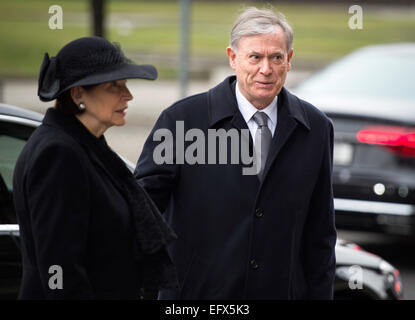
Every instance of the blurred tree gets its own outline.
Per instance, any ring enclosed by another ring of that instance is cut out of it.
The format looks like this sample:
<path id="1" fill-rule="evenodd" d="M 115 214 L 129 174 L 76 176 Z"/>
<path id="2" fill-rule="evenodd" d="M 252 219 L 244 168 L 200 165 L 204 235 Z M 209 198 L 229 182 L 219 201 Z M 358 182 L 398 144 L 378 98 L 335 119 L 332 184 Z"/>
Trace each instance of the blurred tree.
<path id="1" fill-rule="evenodd" d="M 104 27 L 105 23 L 104 24 L 105 18 L 105 0 L 91 0 L 92 7 L 93 23 L 93 27 L 92 25 L 93 31 L 93 35 L 106 38 L 105 37 L 105 31 Z"/>
<path id="2" fill-rule="evenodd" d="M 180 0 L 180 46 L 179 69 L 180 95 L 183 98 L 187 96 L 188 85 L 189 77 L 189 42 L 190 30 L 191 4 L 191 0 Z"/>

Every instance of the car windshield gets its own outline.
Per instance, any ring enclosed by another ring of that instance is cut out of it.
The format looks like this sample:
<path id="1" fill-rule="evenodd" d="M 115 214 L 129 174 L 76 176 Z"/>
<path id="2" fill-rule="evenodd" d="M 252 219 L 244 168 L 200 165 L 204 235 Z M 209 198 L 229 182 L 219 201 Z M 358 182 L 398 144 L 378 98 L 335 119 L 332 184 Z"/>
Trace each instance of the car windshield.
<path id="1" fill-rule="evenodd" d="M 306 95 L 316 95 L 345 96 L 352 95 L 357 98 L 360 97 L 370 97 L 394 99 L 407 100 L 415 100 L 415 84 L 414 80 L 415 70 L 415 56 L 414 51 L 396 51 L 393 53 L 374 50 L 368 50 L 355 53 L 346 58 L 339 61 L 307 80 L 296 88 L 296 92 Z"/>

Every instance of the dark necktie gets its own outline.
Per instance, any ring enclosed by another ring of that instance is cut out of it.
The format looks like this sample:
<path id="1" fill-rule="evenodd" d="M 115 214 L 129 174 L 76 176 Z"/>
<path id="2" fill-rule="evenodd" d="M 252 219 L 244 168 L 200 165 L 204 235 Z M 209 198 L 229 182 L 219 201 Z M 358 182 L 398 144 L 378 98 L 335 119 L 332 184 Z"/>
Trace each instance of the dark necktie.
<path id="1" fill-rule="evenodd" d="M 257 153 L 258 160 L 260 159 L 261 163 L 260 164 L 260 170 L 258 174 L 259 179 L 262 181 L 263 177 L 264 169 L 271 142 L 272 138 L 272 134 L 267 122 L 268 118 L 267 113 L 257 111 L 253 116 L 254 121 L 258 124 L 258 128 L 255 134 L 255 146 Z"/>

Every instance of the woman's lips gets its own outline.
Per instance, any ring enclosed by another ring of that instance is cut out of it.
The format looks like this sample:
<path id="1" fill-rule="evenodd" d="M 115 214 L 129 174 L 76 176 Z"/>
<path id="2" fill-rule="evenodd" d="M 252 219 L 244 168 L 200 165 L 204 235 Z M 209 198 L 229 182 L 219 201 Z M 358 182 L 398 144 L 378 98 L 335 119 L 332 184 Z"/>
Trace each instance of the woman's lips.
<path id="1" fill-rule="evenodd" d="M 125 115 L 126 113 L 127 108 L 123 108 L 125 109 L 117 110 L 115 112 L 120 114 Z"/>

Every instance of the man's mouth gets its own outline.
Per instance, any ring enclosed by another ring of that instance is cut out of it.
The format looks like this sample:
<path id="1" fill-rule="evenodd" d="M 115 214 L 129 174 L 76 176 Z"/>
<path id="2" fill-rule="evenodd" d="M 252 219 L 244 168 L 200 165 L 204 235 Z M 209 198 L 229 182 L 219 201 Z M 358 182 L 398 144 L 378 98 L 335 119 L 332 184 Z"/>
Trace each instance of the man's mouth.
<path id="1" fill-rule="evenodd" d="M 272 82 L 260 81 L 256 81 L 257 85 L 261 86 L 262 87 L 271 87 L 275 84 Z"/>

